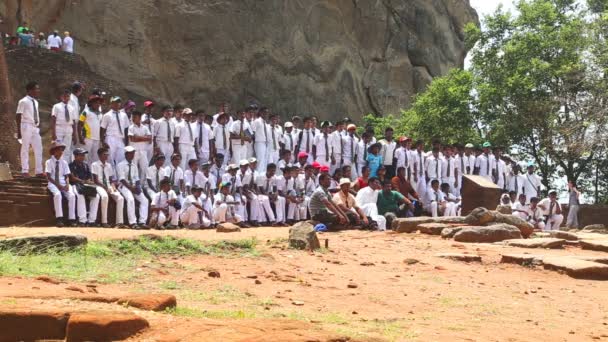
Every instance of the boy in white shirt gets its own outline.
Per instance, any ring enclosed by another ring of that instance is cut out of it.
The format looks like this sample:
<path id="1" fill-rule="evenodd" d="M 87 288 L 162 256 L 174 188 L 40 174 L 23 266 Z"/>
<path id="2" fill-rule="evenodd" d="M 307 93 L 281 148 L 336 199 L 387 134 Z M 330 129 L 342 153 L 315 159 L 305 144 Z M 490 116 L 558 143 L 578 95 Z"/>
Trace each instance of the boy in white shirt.
<path id="1" fill-rule="evenodd" d="M 329 121 L 322 121 L 321 124 L 321 133 L 314 136 L 313 141 L 312 148 L 313 160 L 318 162 L 321 166 L 330 166 L 331 162 L 331 154 L 333 143 L 334 145 L 333 139 L 335 135 L 330 134 L 329 132 L 331 124 Z"/>
<path id="2" fill-rule="evenodd" d="M 512 169 L 512 174 L 509 179 L 508 190 L 516 192 L 518 197 L 525 194 L 525 188 L 527 180 L 525 176 L 521 175 L 521 168 L 519 165 L 515 164 Z"/>
<path id="3" fill-rule="evenodd" d="M 442 161 L 439 155 L 439 149 L 435 147 L 432 151 L 432 154 L 426 158 L 425 165 L 424 169 L 426 170 L 426 180 L 430 189 L 432 180 L 437 180 L 440 185 L 442 181 L 441 178 L 442 173 L 441 170 L 442 165 Z"/>
<path id="4" fill-rule="evenodd" d="M 246 159 L 247 151 L 247 143 L 251 142 L 252 132 L 249 123 L 246 118 L 246 115 L 244 111 L 238 111 L 237 113 L 239 120 L 234 120 L 230 129 L 230 138 L 232 146 L 232 162 L 236 164 L 240 162 L 241 160 Z"/>
<path id="5" fill-rule="evenodd" d="M 117 172 L 120 185 L 119 190 L 123 196 L 127 205 L 127 210 L 129 225 L 132 229 L 145 229 L 148 216 L 148 199 L 144 196 L 140 182 L 138 169 L 134 161 L 135 153 L 135 148 L 131 146 L 127 146 L 125 149 L 125 159 L 117 165 Z M 139 222 L 137 219 L 135 211 L 135 203 L 136 199 L 139 203 Z"/>
<path id="6" fill-rule="evenodd" d="M 535 167 L 533 163 L 529 163 L 527 168 L 527 172 L 524 176 L 525 180 L 524 187 L 524 192 L 528 198 L 535 197 L 540 198 L 541 194 L 541 180 L 539 176 L 534 173 Z"/>
<path id="7" fill-rule="evenodd" d="M 243 194 L 242 190 L 243 186 L 241 181 L 241 177 L 237 177 L 237 172 L 241 169 L 235 164 L 231 164 L 227 166 L 227 171 L 222 177 L 222 183 L 230 183 L 229 189 L 229 193 L 234 199 L 234 200 L 239 203 L 234 206 L 235 213 L 238 214 L 243 222 L 240 223 L 240 226 L 246 228 L 251 227 L 245 222 L 247 219 L 246 203 L 247 204 L 246 198 Z"/>
<path id="8" fill-rule="evenodd" d="M 97 95 L 91 95 L 84 110 L 80 115 L 78 126 L 78 131 L 80 143 L 83 144 L 88 152 L 87 157 L 91 163 L 98 160 L 98 151 L 101 146 L 100 143 L 100 125 L 102 117 L 101 110 L 101 105 L 103 101 L 103 98 Z"/>
<path id="9" fill-rule="evenodd" d="M 554 191 L 549 192 L 549 197 L 542 200 L 538 203 L 538 207 L 542 209 L 543 214 L 546 218 L 546 222 L 544 230 L 550 231 L 553 230 L 559 230 L 564 218 L 562 213 L 561 204 L 557 200 L 557 193 L 558 192 Z"/>
<path id="10" fill-rule="evenodd" d="M 195 186 L 203 187 L 206 183 L 206 179 L 202 172 L 199 169 L 198 159 L 191 159 L 188 163 L 188 169 L 184 171 L 184 182 L 185 188 L 184 197 L 191 194 L 191 188 Z"/>
<path id="11" fill-rule="evenodd" d="M 451 146 L 444 146 L 444 158 L 442 159 L 441 172 L 441 182 L 449 184 L 449 189 L 451 189 L 451 193 L 458 197 L 461 195 L 459 190 L 460 186 L 457 181 L 459 173 L 458 166 L 453 156 L 453 151 Z"/>
<path id="12" fill-rule="evenodd" d="M 249 203 L 249 214 L 245 209 L 243 215 L 243 219 L 249 222 L 253 226 L 260 226 L 258 222 L 259 221 L 260 205 L 258 201 L 255 186 L 255 170 L 250 167 L 249 161 L 244 159 L 240 163 L 240 167 L 237 172 L 236 177 L 239 181 L 241 185 L 241 198 L 244 202 L 243 208 Z M 256 160 L 253 157 L 252 160 Z"/>
<path id="13" fill-rule="evenodd" d="M 151 228 L 160 228 L 177 229 L 179 222 L 179 212 L 177 208 L 179 206 L 175 192 L 171 189 L 171 185 L 169 179 L 163 179 L 160 184 L 160 191 L 153 197 L 152 202 L 150 224 Z"/>
<path id="14" fill-rule="evenodd" d="M 276 206 L 279 201 L 279 197 L 276 192 L 276 180 L 275 178 L 276 164 L 269 164 L 265 173 L 257 175 L 256 182 L 258 190 L 257 195 L 260 205 L 263 209 L 263 213 L 260 209 L 260 217 L 262 217 L 265 222 L 264 211 L 268 219 L 268 222 L 276 226 L 280 226 L 279 222 L 284 221 L 284 197 L 283 200 L 283 208 L 282 212 L 280 206 Z M 271 201 L 275 203 L 275 207 L 277 211 L 276 217 L 271 208 L 270 203 Z"/>
<path id="15" fill-rule="evenodd" d="M 533 225 L 535 230 L 541 230 L 541 231 L 545 229 L 545 224 L 544 220 L 543 211 L 539 206 L 538 208 L 539 199 L 536 197 L 532 197 L 529 204 L 528 209 L 528 222 Z"/>
<path id="16" fill-rule="evenodd" d="M 266 108 L 260 108 L 256 114 L 256 118 L 253 122 L 252 127 L 251 127 L 254 134 L 254 154 L 258 162 L 258 172 L 264 172 L 269 158 L 269 150 L 268 145 L 270 137 L 270 131 L 269 126 L 266 122 L 265 118 L 266 112 Z"/>
<path id="17" fill-rule="evenodd" d="M 279 124 L 279 116 L 276 114 L 272 114 L 270 117 L 269 132 L 270 132 L 268 145 L 269 153 L 269 158 L 268 163 L 277 163 L 280 157 L 279 152 L 280 154 L 280 144 L 282 136 L 283 135 L 281 126 Z"/>
<path id="18" fill-rule="evenodd" d="M 21 140 L 21 144 L 20 157 L 22 169 L 22 175 L 26 177 L 29 176 L 29 150 L 31 146 L 34 153 L 35 161 L 35 171 L 36 175 L 42 177 L 46 176 L 43 172 L 43 156 L 42 143 L 39 126 L 40 122 L 39 104 L 37 100 L 40 94 L 40 88 L 37 82 L 29 82 L 26 86 L 27 95 L 19 101 L 16 112 L 17 138 Z"/>
<path id="19" fill-rule="evenodd" d="M 114 169 L 110 162 L 108 162 L 109 156 L 109 150 L 106 148 L 100 148 L 97 152 L 98 160 L 91 165 L 91 171 L 94 183 L 97 185 L 97 191 L 100 196 L 101 216 L 101 223 L 103 228 L 109 228 L 108 219 L 108 213 L 107 215 L 109 197 L 112 197 L 116 204 L 116 228 L 125 228 L 123 215 L 124 207 L 124 199 L 117 189 L 118 188 L 117 177 L 115 176 Z"/>
<path id="20" fill-rule="evenodd" d="M 427 190 L 428 186 L 425 178 L 426 172 L 425 166 L 426 162 L 424 152 L 424 141 L 418 140 L 415 145 L 416 149 L 412 151 L 412 155 L 414 159 L 414 165 L 413 180 L 416 185 L 415 190 L 419 194 L 420 198 L 425 198 L 425 194 Z"/>
<path id="21" fill-rule="evenodd" d="M 456 207 L 454 202 L 450 202 L 445 200 L 445 194 L 439 189 L 440 185 L 438 179 L 431 180 L 431 185 L 428 190 L 424 202 L 424 207 L 426 211 L 432 215 L 432 217 L 445 216 L 456 216 Z"/>
<path id="22" fill-rule="evenodd" d="M 281 145 L 283 150 L 287 150 L 291 152 L 291 158 L 289 161 L 290 163 L 294 161 L 293 159 L 294 155 L 295 147 L 297 136 L 293 128 L 293 123 L 288 121 L 284 125 L 284 132 L 281 141 L 282 141 Z"/>
<path id="23" fill-rule="evenodd" d="M 181 163 L 181 156 L 178 154 L 173 154 L 171 157 L 171 161 L 169 165 L 165 169 L 165 177 L 168 177 L 170 180 L 171 186 L 174 191 L 180 200 L 184 200 L 183 199 L 185 192 L 184 170 L 179 166 Z"/>
<path id="24" fill-rule="evenodd" d="M 152 136 L 147 126 L 143 125 L 141 122 L 142 113 L 138 111 L 133 111 L 131 118 L 133 123 L 129 126 L 128 131 L 129 146 L 133 146 L 136 150 L 134 161 L 138 167 L 140 175 L 140 179 L 146 179 L 146 172 L 149 166 L 149 161 L 147 155 L 148 146 L 152 143 Z"/>
<path id="25" fill-rule="evenodd" d="M 344 140 L 342 139 L 346 134 L 346 130 L 344 129 L 345 123 L 342 121 L 337 121 L 335 125 L 335 130 L 330 134 L 332 143 L 331 150 L 331 156 L 330 173 L 333 174 L 336 169 L 340 169 L 343 165 Z"/>
<path id="26" fill-rule="evenodd" d="M 182 163 L 180 166 L 184 169 L 186 169 L 186 163 L 193 159 L 198 159 L 196 144 L 198 136 L 192 121 L 193 116 L 191 108 L 185 108 L 183 111 L 183 118 L 181 122 L 176 125 L 176 139 L 178 143 L 179 152 L 182 158 Z"/>
<path id="27" fill-rule="evenodd" d="M 529 212 L 529 207 L 526 203 L 526 195 L 522 193 L 518 197 L 518 201 L 512 205 L 512 215 L 516 216 L 522 219 L 527 221 L 528 220 Z"/>
<path id="28" fill-rule="evenodd" d="M 67 162 L 62 157 L 65 147 L 61 142 L 52 144 L 50 150 L 51 158 L 45 162 L 45 170 L 48 182 L 47 188 L 52 193 L 56 219 L 56 227 L 62 227 L 67 223 L 69 226 L 76 227 L 76 215 L 75 211 L 76 201 L 76 197 L 71 190 L 69 180 L 70 170 Z M 62 196 L 65 196 L 68 201 L 68 211 L 69 221 L 64 222 L 63 217 Z"/>
<path id="29" fill-rule="evenodd" d="M 206 228 L 211 225 L 211 218 L 210 214 L 211 210 L 211 202 L 203 192 L 202 188 L 196 185 L 195 185 L 190 189 L 192 194 L 186 197 L 180 217 L 182 223 L 186 228 L 195 229 Z"/>
<path id="30" fill-rule="evenodd" d="M 358 169 L 352 164 L 357 160 L 356 151 L 356 147 L 359 141 L 355 134 L 356 130 L 356 126 L 353 124 L 349 124 L 347 127 L 347 135 L 341 138 L 344 140 L 343 159 L 343 166 L 352 166 L 349 174 L 343 174 L 343 176 L 352 180 L 355 180 L 358 176 L 356 170 Z"/>
<path id="31" fill-rule="evenodd" d="M 494 178 L 496 165 L 494 157 L 490 153 L 491 144 L 488 141 L 483 144 L 483 153 L 476 158 L 475 169 L 474 174 L 484 177 L 490 181 L 494 182 Z"/>
<path id="32" fill-rule="evenodd" d="M 196 145 L 198 150 L 199 162 L 201 165 L 206 162 L 210 162 L 210 157 L 212 150 L 214 147 L 213 141 L 214 141 L 213 131 L 209 125 L 205 121 L 205 117 L 211 118 L 211 116 L 205 114 L 205 110 L 197 110 L 197 121 L 194 128 L 197 133 L 197 140 Z"/>
<path id="33" fill-rule="evenodd" d="M 201 170 L 206 180 L 202 187 L 204 194 L 211 200 L 216 191 L 218 182 L 216 176 L 210 173 L 210 166 L 209 162 L 206 162 L 201 165 Z"/>
<path id="34" fill-rule="evenodd" d="M 111 161 L 116 165 L 120 162 L 124 160 L 125 134 L 129 126 L 129 120 L 124 112 L 120 111 L 121 105 L 121 98 L 117 96 L 111 97 L 110 110 L 103 115 L 101 123 L 101 133 L 102 141 L 105 141 L 109 148 Z"/>
<path id="35" fill-rule="evenodd" d="M 153 199 L 160 190 L 161 181 L 167 177 L 164 166 L 165 160 L 165 156 L 159 153 L 154 160 L 154 164 L 146 169 L 146 183 L 145 188 L 149 198 Z"/>
<path id="36" fill-rule="evenodd" d="M 367 165 L 368 150 L 371 145 L 371 140 L 372 136 L 368 132 L 364 132 L 360 140 L 357 145 L 356 150 L 356 154 L 357 158 L 356 162 L 357 170 L 357 174 L 360 178 L 363 175 L 362 168 Z"/>
<path id="37" fill-rule="evenodd" d="M 213 211 L 213 218 L 214 222 L 221 223 L 227 222 L 239 224 L 243 219 L 236 213 L 234 206 L 239 204 L 240 202 L 235 200 L 233 196 L 229 193 L 231 184 L 228 182 L 221 182 L 219 192 L 215 196 Z"/>
<path id="38" fill-rule="evenodd" d="M 52 141 L 58 141 L 66 146 L 66 151 L 63 155 L 63 159 L 69 164 L 71 160 L 72 143 L 78 141 L 75 126 L 78 119 L 77 109 L 73 108 L 69 103 L 71 94 L 70 90 L 66 89 L 60 94 L 60 102 L 55 104 L 52 108 L 51 115 L 51 127 Z"/>
<path id="39" fill-rule="evenodd" d="M 163 118 L 155 121 L 152 132 L 154 149 L 154 154 L 162 153 L 165 157 L 165 165 L 168 166 L 170 160 L 175 150 L 174 146 L 175 134 L 176 129 L 173 121 L 171 120 L 173 115 L 173 108 L 169 105 L 165 105 L 162 109 Z"/>

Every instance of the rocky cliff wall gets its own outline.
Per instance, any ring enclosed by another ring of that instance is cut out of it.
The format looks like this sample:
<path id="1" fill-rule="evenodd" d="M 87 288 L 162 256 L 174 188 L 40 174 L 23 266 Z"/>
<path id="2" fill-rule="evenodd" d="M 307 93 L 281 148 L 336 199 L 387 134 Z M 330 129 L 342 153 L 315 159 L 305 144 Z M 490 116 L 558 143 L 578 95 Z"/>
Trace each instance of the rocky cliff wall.
<path id="1" fill-rule="evenodd" d="M 425 87 L 433 77 L 445 74 L 450 68 L 462 66 L 465 55 L 463 28 L 468 22 L 478 22 L 478 16 L 466 0 L 157 0 L 108 0 L 102 1 L 80 0 L 6 0 L 0 7 L 0 14 L 8 26 L 14 26 L 18 17 L 27 20 L 39 31 L 56 29 L 71 31 L 76 41 L 76 51 L 83 55 L 95 71 L 121 83 L 132 92 L 166 101 L 187 103 L 213 111 L 221 101 L 228 101 L 240 107 L 248 101 L 258 101 L 285 115 L 313 113 L 325 118 L 393 112 L 410 104 L 414 95 Z"/>

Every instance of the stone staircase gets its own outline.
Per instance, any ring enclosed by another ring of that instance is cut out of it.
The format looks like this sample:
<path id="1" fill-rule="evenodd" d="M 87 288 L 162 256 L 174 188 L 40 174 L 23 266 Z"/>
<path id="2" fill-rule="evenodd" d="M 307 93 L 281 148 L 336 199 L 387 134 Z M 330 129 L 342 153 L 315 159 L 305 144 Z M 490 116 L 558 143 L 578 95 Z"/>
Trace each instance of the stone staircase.
<path id="1" fill-rule="evenodd" d="M 0 181 L 0 226 L 13 226 L 17 225 L 38 226 L 47 226 L 54 225 L 54 214 L 52 200 L 47 189 L 47 182 L 45 178 L 31 177 L 25 178 L 17 174 L 13 174 L 13 180 L 8 180 Z"/>

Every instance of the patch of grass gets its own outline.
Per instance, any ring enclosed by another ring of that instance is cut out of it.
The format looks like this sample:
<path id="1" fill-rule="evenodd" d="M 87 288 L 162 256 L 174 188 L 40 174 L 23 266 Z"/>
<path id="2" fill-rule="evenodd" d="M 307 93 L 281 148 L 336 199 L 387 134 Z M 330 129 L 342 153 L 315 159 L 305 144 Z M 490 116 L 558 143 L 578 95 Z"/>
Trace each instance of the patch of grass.
<path id="1" fill-rule="evenodd" d="M 205 318 L 222 319 L 226 318 L 235 319 L 245 319 L 256 318 L 257 316 L 255 312 L 242 310 L 203 310 L 184 307 L 178 307 L 174 308 L 168 309 L 165 312 L 172 315 L 180 317 Z"/>
<path id="2" fill-rule="evenodd" d="M 249 297 L 246 293 L 240 291 L 239 289 L 229 285 L 225 285 L 212 291 L 208 291 L 206 292 L 187 289 L 177 292 L 177 295 L 182 299 L 186 301 L 195 301 L 204 302 L 215 305 L 233 302 L 242 302 Z"/>
<path id="3" fill-rule="evenodd" d="M 138 277 L 144 277 L 145 273 L 134 272 L 137 265 L 144 261 L 164 256 L 183 256 L 199 254 L 226 257 L 254 257 L 260 255 L 256 249 L 257 240 L 249 239 L 230 241 L 216 241 L 208 243 L 190 239 L 183 239 L 172 237 L 144 236 L 135 239 L 123 240 L 93 241 L 80 248 L 66 251 L 56 250 L 49 250 L 44 253 L 29 253 L 8 250 L 0 251 L 0 275 L 36 276 L 45 275 L 61 279 L 74 280 L 89 280 L 94 279 L 101 282 L 112 283 L 128 281 Z"/>
<path id="4" fill-rule="evenodd" d="M 174 281 L 164 281 L 166 282 L 162 282 L 159 286 L 160 288 L 170 290 L 175 290 L 181 288 L 181 286 Z"/>

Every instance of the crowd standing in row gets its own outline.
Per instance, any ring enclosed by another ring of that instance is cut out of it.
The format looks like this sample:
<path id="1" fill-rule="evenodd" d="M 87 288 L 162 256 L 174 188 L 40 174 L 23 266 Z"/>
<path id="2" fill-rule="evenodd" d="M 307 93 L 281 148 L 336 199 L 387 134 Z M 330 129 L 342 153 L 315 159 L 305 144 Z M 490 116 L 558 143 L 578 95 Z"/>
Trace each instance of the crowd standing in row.
<path id="1" fill-rule="evenodd" d="M 140 112 L 135 102 L 115 96 L 106 99 L 100 90 L 93 90 L 81 107 L 84 86 L 76 81 L 72 87 L 57 94 L 60 101 L 53 106 L 50 116 L 52 133 L 51 157 L 42 168 L 42 139 L 39 131 L 40 115 L 37 98 L 41 90 L 35 81 L 26 86 L 27 95 L 19 101 L 17 111 L 18 137 L 22 141 L 21 156 L 23 175 L 29 176 L 29 149 L 34 151 L 36 174 L 47 178 L 53 196 L 58 225 L 97 225 L 97 207 L 101 207 L 101 226 L 108 227 L 108 203 L 111 198 L 116 204 L 116 226 L 138 228 L 208 227 L 222 222 L 233 222 L 244 227 L 267 225 L 281 226 L 310 218 L 331 227 L 353 227 L 385 230 L 394 218 L 428 214 L 432 216 L 455 216 L 460 214 L 461 191 L 463 175 L 479 175 L 503 189 L 516 214 L 533 223 L 540 229 L 557 229 L 563 218 L 554 193 L 541 202 L 541 182 L 532 163 L 523 175 L 518 164 L 487 142 L 477 149 L 472 145 L 444 145 L 435 140 L 427 152 L 424 142 L 405 137 L 394 138 L 392 128 L 387 128 L 382 139 L 376 140 L 372 126 L 360 131 L 348 118 L 334 123 L 327 121 L 318 122 L 316 117 L 295 117 L 281 125 L 279 116 L 267 108 L 250 105 L 232 115 L 225 105 L 214 115 L 177 105 L 163 105 L 158 116 L 154 101 L 145 101 Z M 68 221 L 63 218 L 62 197 L 68 201 Z M 122 216 L 126 204 L 127 221 Z"/>
<path id="2" fill-rule="evenodd" d="M 62 38 L 58 30 L 55 30 L 47 36 L 44 32 L 41 32 L 36 35 L 35 31 L 27 27 L 27 23 L 24 22 L 21 26 L 19 26 L 14 36 L 5 36 L 7 45 L 16 45 L 28 47 L 34 47 L 56 51 L 63 51 L 69 53 L 74 53 L 74 40 L 69 31 L 65 31 Z"/>

